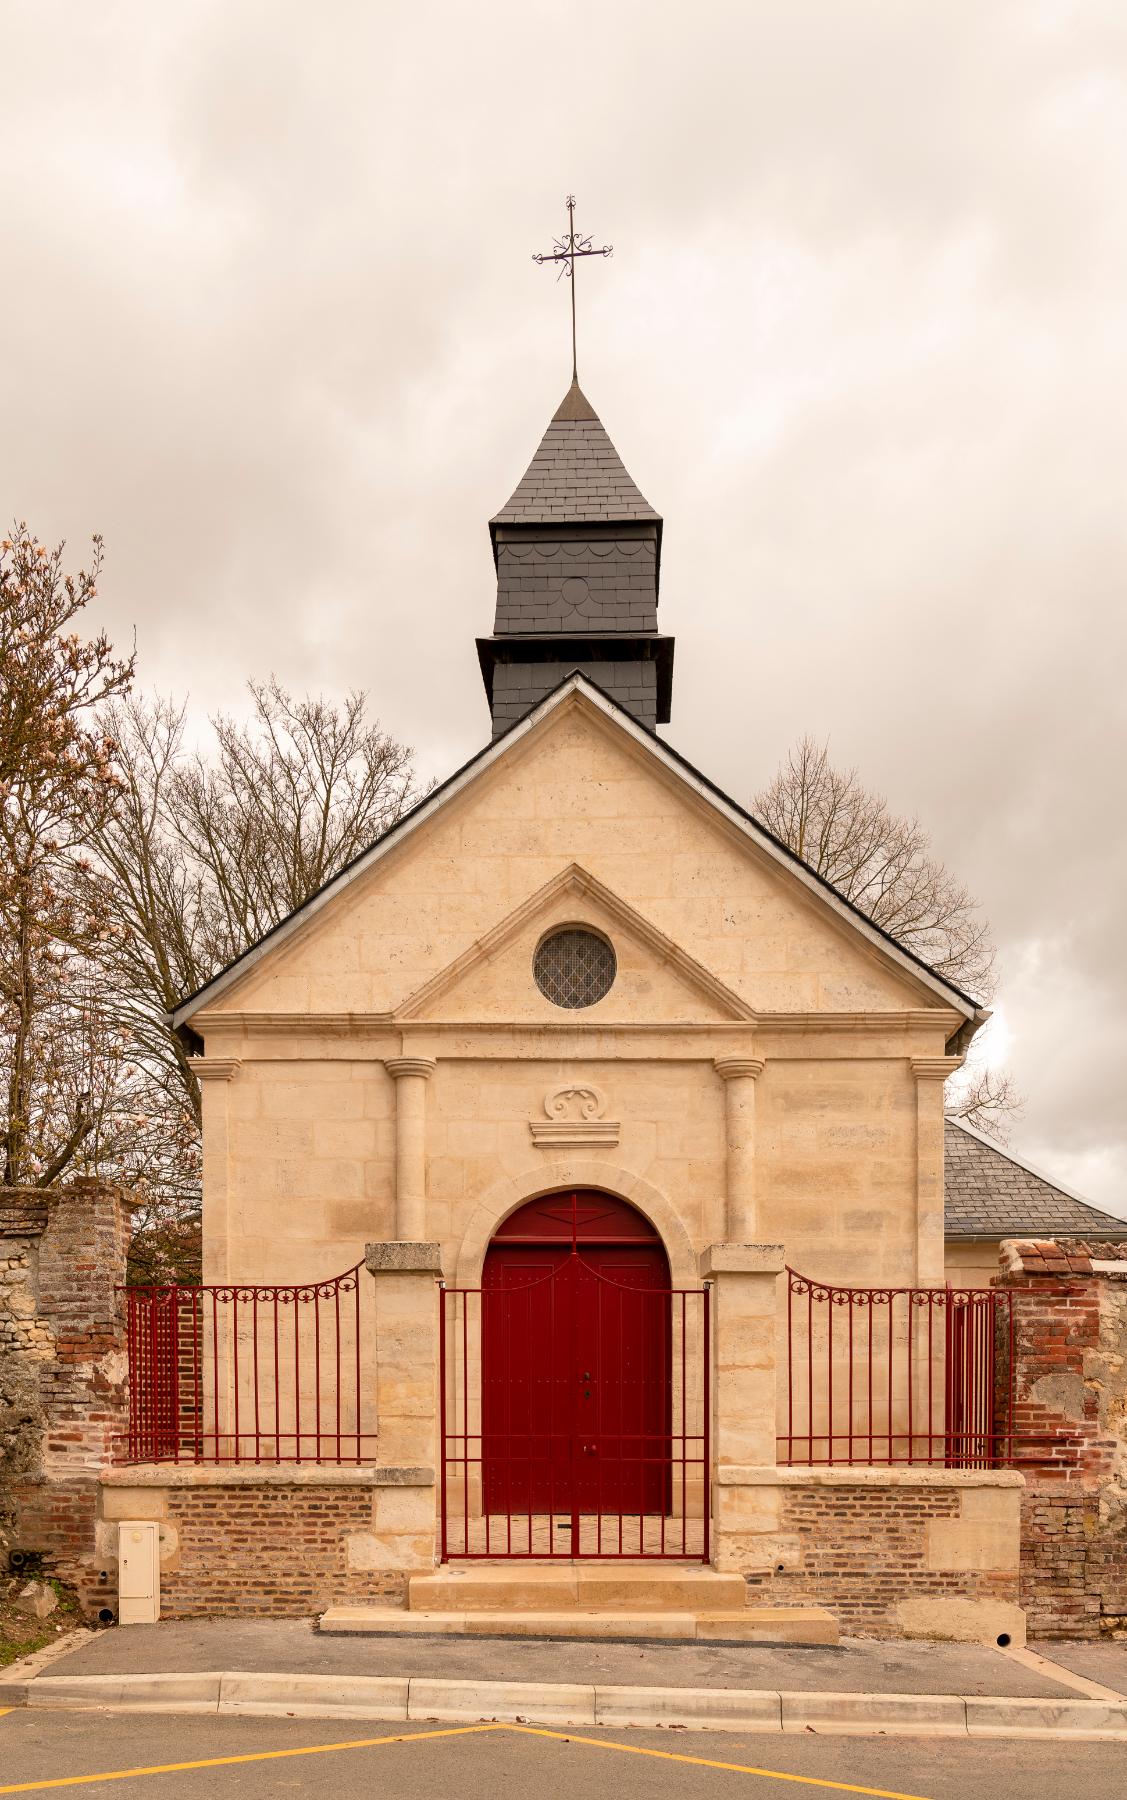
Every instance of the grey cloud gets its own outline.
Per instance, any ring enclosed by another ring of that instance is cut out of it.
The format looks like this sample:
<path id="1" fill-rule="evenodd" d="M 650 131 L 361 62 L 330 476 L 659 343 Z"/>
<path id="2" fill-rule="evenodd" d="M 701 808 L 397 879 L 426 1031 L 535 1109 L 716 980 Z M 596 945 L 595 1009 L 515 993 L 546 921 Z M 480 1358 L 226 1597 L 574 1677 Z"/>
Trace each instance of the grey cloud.
<path id="1" fill-rule="evenodd" d="M 616 246 L 614 260 L 583 271 L 579 296 L 583 380 L 635 478 L 666 516 L 662 624 L 679 636 L 671 741 L 746 799 L 800 731 L 821 733 L 900 809 L 920 812 L 942 854 L 982 898 L 1001 946 L 1011 1058 L 1030 1103 L 1016 1142 L 1105 1206 L 1127 1212 L 1124 776 L 1127 376 L 1127 21 L 1117 0 L 910 7 L 897 0 L 665 4 L 330 5 L 213 0 L 160 10 L 128 0 L 114 8 L 18 7 L 0 144 L 7 179 L 3 503 L 47 537 L 107 535 L 106 623 L 121 640 L 135 631 L 146 683 L 191 693 L 195 712 L 238 704 L 249 673 L 339 692 L 361 679 L 388 726 L 417 743 L 429 772 L 444 773 L 488 736 L 472 640 L 492 619 L 487 517 L 513 488 L 567 382 L 566 291 L 529 260 L 561 226 L 563 192 L 578 191 L 580 226 Z"/>

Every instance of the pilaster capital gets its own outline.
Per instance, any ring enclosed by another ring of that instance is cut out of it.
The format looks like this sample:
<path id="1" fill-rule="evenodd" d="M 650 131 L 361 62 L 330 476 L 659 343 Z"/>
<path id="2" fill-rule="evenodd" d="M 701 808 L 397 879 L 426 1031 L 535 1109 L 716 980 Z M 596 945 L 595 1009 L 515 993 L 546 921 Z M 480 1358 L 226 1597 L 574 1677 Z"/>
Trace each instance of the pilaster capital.
<path id="1" fill-rule="evenodd" d="M 240 1058 L 198 1057 L 189 1058 L 189 1065 L 199 1081 L 229 1081 L 233 1079 L 243 1064 Z"/>
<path id="2" fill-rule="evenodd" d="M 436 1059 L 424 1056 L 407 1055 L 384 1060 L 384 1065 L 389 1075 L 395 1080 L 405 1077 L 414 1077 L 429 1080 L 437 1068 Z"/>
<path id="3" fill-rule="evenodd" d="M 963 1066 L 964 1058 L 960 1056 L 942 1057 L 913 1057 L 909 1059 L 912 1074 L 917 1081 L 925 1081 L 930 1080 L 943 1081 L 955 1073 Z"/>
<path id="4" fill-rule="evenodd" d="M 765 1068 L 765 1061 L 759 1058 L 735 1056 L 727 1056 L 714 1059 L 714 1068 L 724 1082 L 745 1077 L 756 1081 Z"/>

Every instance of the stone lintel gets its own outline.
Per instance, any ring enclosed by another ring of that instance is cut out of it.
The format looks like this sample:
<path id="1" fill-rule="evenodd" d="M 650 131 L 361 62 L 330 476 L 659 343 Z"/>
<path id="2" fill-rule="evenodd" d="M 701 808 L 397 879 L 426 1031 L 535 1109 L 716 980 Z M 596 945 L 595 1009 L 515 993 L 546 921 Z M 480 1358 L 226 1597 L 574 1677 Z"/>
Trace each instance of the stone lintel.
<path id="1" fill-rule="evenodd" d="M 532 1141 L 535 1145 L 548 1147 L 597 1145 L 614 1147 L 619 1143 L 620 1121 L 596 1120 L 552 1120 L 531 1122 L 529 1127 Z"/>
<path id="2" fill-rule="evenodd" d="M 380 1241 L 365 1245 L 365 1263 L 369 1272 L 423 1273 L 442 1276 L 441 1245 L 435 1241 Z"/>
<path id="3" fill-rule="evenodd" d="M 702 1278 L 725 1273 L 779 1274 L 783 1271 L 785 1264 L 785 1246 L 781 1244 L 759 1243 L 725 1243 L 712 1244 L 702 1252 L 700 1258 L 700 1271 Z"/>
<path id="4" fill-rule="evenodd" d="M 421 1488 L 434 1487 L 436 1483 L 435 1468 L 423 1466 L 390 1466 L 376 1467 L 372 1474 L 373 1484 L 378 1487 L 417 1487 Z"/>
<path id="5" fill-rule="evenodd" d="M 107 1468 L 102 1470 L 98 1478 L 102 1487 L 147 1488 L 282 1486 L 314 1487 L 325 1486 L 380 1486 L 379 1471 L 370 1465 L 289 1464 L 220 1466 L 161 1463 Z"/>
<path id="6" fill-rule="evenodd" d="M 946 1489 L 955 1488 L 1024 1488 L 1026 1477 L 1018 1470 L 957 1470 L 888 1466 L 818 1467 L 721 1465 L 716 1470 L 716 1482 L 724 1486 L 835 1487 L 858 1486 Z"/>

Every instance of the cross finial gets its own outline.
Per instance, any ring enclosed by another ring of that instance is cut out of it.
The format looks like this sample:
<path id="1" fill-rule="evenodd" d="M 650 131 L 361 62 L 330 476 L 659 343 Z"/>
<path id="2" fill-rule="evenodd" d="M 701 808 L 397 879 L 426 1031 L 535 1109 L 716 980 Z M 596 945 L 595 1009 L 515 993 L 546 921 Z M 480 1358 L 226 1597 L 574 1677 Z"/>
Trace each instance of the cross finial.
<path id="1" fill-rule="evenodd" d="M 595 256 L 608 257 L 613 254 L 613 246 L 593 247 L 591 237 L 576 234 L 574 222 L 575 196 L 567 195 L 566 200 L 569 222 L 569 232 L 554 240 L 552 252 L 534 254 L 533 259 L 537 264 L 555 263 L 560 265 L 557 279 L 566 275 L 571 283 L 571 313 L 573 360 L 573 382 L 577 381 L 575 273 L 575 261 L 577 257 Z"/>

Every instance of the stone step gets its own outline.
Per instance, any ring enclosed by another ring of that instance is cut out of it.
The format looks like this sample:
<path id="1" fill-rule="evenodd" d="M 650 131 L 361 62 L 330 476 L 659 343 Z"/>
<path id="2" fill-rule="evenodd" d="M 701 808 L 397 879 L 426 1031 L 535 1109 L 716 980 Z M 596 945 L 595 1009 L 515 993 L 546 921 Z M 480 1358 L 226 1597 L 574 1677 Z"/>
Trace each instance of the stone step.
<path id="1" fill-rule="evenodd" d="M 319 1630 L 328 1634 L 366 1636 L 395 1635 L 455 1635 L 462 1636 L 591 1639 L 634 1639 L 652 1641 L 752 1642 L 774 1644 L 834 1645 L 839 1641 L 836 1617 L 820 1607 L 746 1607 L 708 1611 L 586 1611 L 576 1608 L 560 1611 L 470 1611 L 458 1610 L 406 1611 L 392 1607 L 340 1606 L 329 1608 L 319 1619 Z"/>
<path id="2" fill-rule="evenodd" d="M 558 1612 L 574 1610 L 602 1613 L 713 1612 L 743 1609 L 748 1590 L 742 1576 L 723 1574 L 701 1565 L 642 1565 L 570 1562 L 538 1563 L 530 1561 L 444 1570 L 410 1578 L 408 1606 L 411 1612 Z"/>

